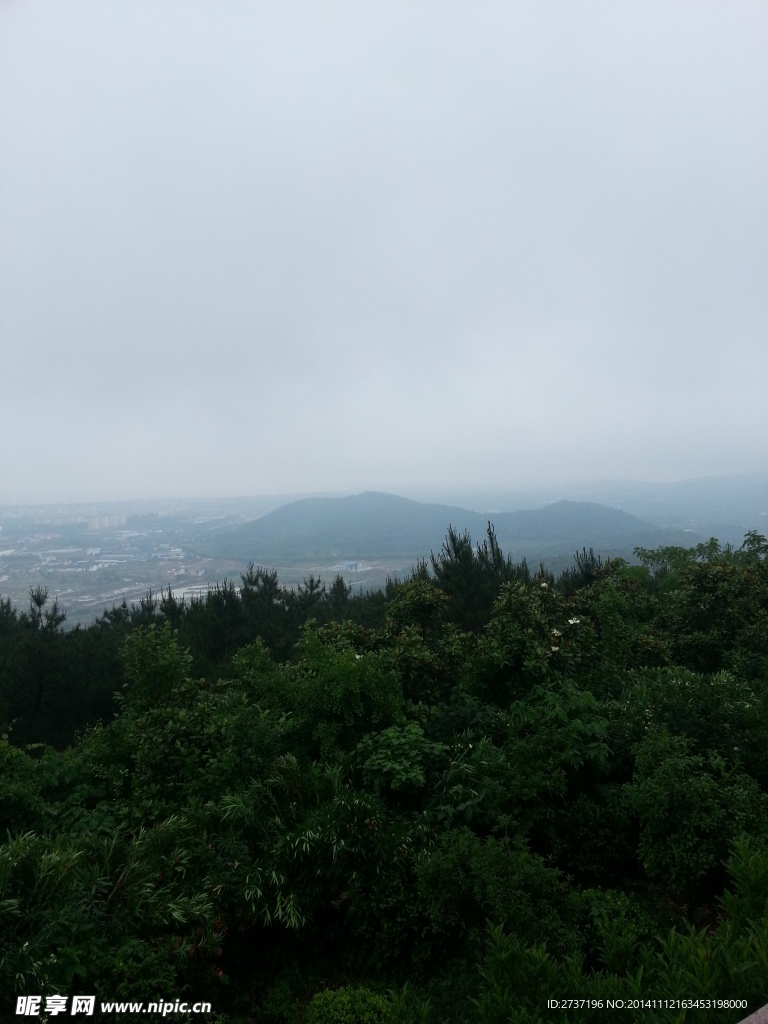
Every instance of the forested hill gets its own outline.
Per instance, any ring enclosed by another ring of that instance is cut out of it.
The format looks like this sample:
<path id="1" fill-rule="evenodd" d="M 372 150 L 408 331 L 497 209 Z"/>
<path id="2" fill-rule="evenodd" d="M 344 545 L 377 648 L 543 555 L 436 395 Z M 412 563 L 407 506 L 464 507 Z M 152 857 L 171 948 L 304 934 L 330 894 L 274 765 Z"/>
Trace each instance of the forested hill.
<path id="1" fill-rule="evenodd" d="M 589 502 L 559 501 L 538 509 L 490 513 L 443 505 L 421 503 L 390 494 L 369 491 L 353 496 L 338 498 L 309 498 L 287 504 L 252 522 L 227 527 L 199 538 L 197 544 L 204 553 L 246 561 L 285 565 L 310 559 L 333 561 L 346 559 L 399 557 L 415 560 L 441 547 L 448 523 L 459 533 L 466 530 L 473 536 L 484 536 L 489 518 L 493 522 L 500 544 L 515 557 L 541 558 L 570 552 L 586 544 L 605 554 L 630 554 L 635 546 L 688 545 L 702 539 L 682 530 L 666 530 L 627 513 Z"/>

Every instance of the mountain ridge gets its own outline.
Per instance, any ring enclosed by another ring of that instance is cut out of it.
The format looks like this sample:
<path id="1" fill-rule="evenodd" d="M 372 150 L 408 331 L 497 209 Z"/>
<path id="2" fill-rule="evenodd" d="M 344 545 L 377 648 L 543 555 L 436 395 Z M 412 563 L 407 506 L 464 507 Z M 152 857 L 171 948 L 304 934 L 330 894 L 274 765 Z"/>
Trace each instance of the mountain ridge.
<path id="1" fill-rule="evenodd" d="M 666 530 L 629 513 L 592 502 L 560 500 L 536 509 L 491 513 L 478 512 L 456 506 L 421 502 L 380 491 L 367 491 L 343 497 L 304 498 L 286 504 L 253 521 L 224 527 L 197 538 L 198 549 L 209 548 L 209 553 L 266 564 L 291 564 L 310 560 L 321 561 L 397 558 L 411 562 L 440 550 L 450 526 L 459 533 L 469 532 L 474 542 L 483 540 L 490 520 L 503 551 L 515 557 L 541 558 L 567 554 L 586 545 L 605 554 L 630 554 L 635 546 L 654 547 L 663 544 L 682 544 L 689 547 L 704 538 L 685 530 Z"/>

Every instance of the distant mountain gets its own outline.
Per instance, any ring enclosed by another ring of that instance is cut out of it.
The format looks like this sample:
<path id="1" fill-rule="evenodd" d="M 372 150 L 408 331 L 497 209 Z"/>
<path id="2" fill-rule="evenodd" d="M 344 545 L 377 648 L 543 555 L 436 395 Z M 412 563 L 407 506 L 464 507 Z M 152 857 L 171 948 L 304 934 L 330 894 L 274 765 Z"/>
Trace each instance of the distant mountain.
<path id="1" fill-rule="evenodd" d="M 603 504 L 620 508 L 660 526 L 691 529 L 707 537 L 716 536 L 723 542 L 729 541 L 737 545 L 741 543 L 747 530 L 754 529 L 764 534 L 768 526 L 768 472 L 695 479 L 656 484 L 626 483 L 595 485 L 593 494 L 567 495 L 571 497 L 588 497 Z"/>
<path id="2" fill-rule="evenodd" d="M 764 534 L 768 531 L 768 473 L 762 472 L 664 482 L 621 480 L 587 481 L 515 492 L 507 491 L 445 492 L 442 496 L 413 493 L 418 500 L 438 500 L 474 509 L 492 508 L 507 510 L 540 508 L 560 499 L 582 502 L 590 502 L 622 510 L 655 525 L 670 529 L 691 530 L 706 537 L 715 536 L 722 542 L 741 543 L 747 530 L 755 529 Z"/>
<path id="3" fill-rule="evenodd" d="M 273 565 L 320 563 L 326 564 L 353 559 L 397 559 L 407 564 L 440 549 L 450 525 L 459 532 L 468 530 L 474 541 L 482 541 L 491 518 L 503 551 L 517 558 L 524 556 L 535 559 L 570 554 L 585 545 L 605 554 L 631 554 L 634 546 L 654 547 L 663 544 L 682 544 L 689 546 L 703 538 L 681 530 L 665 530 L 625 512 L 589 502 L 559 501 L 539 509 L 487 514 L 447 505 L 421 503 L 386 493 L 366 492 L 343 498 L 309 498 L 287 504 L 253 521 L 211 530 L 194 538 L 198 551 L 217 557 Z"/>
<path id="4" fill-rule="evenodd" d="M 562 500 L 534 510 L 524 510 L 497 514 L 492 517 L 500 543 L 511 551 L 554 554 L 584 546 L 610 553 L 618 551 L 630 551 L 636 546 L 652 547 L 664 544 L 680 544 L 688 546 L 702 539 L 683 530 L 667 530 L 621 510 L 590 502 Z"/>

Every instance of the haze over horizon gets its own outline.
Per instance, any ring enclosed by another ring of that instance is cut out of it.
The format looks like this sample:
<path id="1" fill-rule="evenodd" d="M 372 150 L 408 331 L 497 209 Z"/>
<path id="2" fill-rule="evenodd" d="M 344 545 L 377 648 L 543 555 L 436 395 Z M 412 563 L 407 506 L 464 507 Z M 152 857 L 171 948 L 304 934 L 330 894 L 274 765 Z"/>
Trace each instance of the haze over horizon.
<path id="1" fill-rule="evenodd" d="M 767 471 L 768 175 L 768 8 L 761 4 L 386 4 L 267 5 L 46 2 L 0 6 L 0 504 L 388 491 L 400 494 L 529 490 L 603 480 L 673 480 Z"/>

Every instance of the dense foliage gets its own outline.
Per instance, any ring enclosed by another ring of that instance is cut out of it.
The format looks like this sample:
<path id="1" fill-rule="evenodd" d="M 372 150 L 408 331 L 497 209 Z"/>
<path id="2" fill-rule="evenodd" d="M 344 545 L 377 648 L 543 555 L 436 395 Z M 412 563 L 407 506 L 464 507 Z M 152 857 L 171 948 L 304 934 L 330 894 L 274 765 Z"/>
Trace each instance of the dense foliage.
<path id="1" fill-rule="evenodd" d="M 9 1001 L 18 993 L 96 992 L 100 999 L 208 999 L 223 1020 L 285 1024 L 426 1022 L 739 1021 L 748 1010 L 718 1007 L 717 1000 L 747 999 L 750 1011 L 768 999 L 768 541 L 751 532 L 738 552 L 709 545 L 637 552 L 640 565 L 599 561 L 584 551 L 559 581 L 504 558 L 491 531 L 481 547 L 450 531 L 442 552 L 382 593 L 353 599 L 340 578 L 327 590 L 312 579 L 297 593 L 280 589 L 276 575 L 250 566 L 239 588 L 226 584 L 187 608 L 166 597 L 106 613 L 93 628 L 64 631 L 60 612 L 36 591 L 28 614 L 0 607 L 0 686 L 10 728 L 0 746 L 0 984 Z M 654 1007 L 607 1011 L 606 1000 L 657 999 Z M 709 1010 L 659 1006 L 663 999 L 710 999 Z M 595 1005 L 548 1009 L 551 998 L 593 1000 Z"/>

